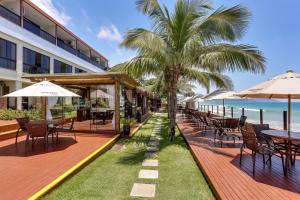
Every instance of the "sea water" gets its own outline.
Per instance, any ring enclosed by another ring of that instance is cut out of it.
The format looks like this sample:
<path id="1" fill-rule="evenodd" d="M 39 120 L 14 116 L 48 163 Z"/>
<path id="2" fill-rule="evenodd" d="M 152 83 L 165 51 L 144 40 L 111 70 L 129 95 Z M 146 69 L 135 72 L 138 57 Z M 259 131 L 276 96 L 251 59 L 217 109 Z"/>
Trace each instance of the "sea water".
<path id="1" fill-rule="evenodd" d="M 231 116 L 231 107 L 233 107 L 233 117 L 240 117 L 242 112 L 242 108 L 244 108 L 245 115 L 247 116 L 247 122 L 254 123 L 260 123 L 260 109 L 264 110 L 263 111 L 263 123 L 269 124 L 271 128 L 279 129 L 283 129 L 283 111 L 288 111 L 288 105 L 287 101 L 262 100 L 260 99 L 243 99 L 237 100 L 224 100 L 225 110 L 225 116 Z M 291 130 L 296 131 L 300 131 L 300 102 L 292 102 L 291 107 L 292 112 L 291 113 Z M 211 104 L 214 108 L 213 112 L 216 114 L 217 112 L 217 106 L 219 106 L 219 114 L 222 115 L 222 100 L 215 100 L 211 101 L 206 101 L 199 103 L 199 110 L 201 105 L 211 105 L 206 107 L 206 112 L 209 107 L 210 112 L 212 110 Z"/>

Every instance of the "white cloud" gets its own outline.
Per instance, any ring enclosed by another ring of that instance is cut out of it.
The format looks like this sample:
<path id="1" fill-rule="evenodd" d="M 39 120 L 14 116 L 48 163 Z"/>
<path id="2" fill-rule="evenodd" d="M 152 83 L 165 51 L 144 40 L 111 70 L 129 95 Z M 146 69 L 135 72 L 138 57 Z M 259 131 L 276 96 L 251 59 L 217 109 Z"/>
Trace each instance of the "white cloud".
<path id="1" fill-rule="evenodd" d="M 122 37 L 119 31 L 115 25 L 111 24 L 110 26 L 104 26 L 100 27 L 100 29 L 97 35 L 98 38 L 103 39 L 107 39 L 109 40 L 121 42 L 122 41 Z"/>
<path id="2" fill-rule="evenodd" d="M 65 12 L 62 8 L 58 9 L 60 8 L 55 7 L 52 0 L 29 0 L 32 2 L 45 12 L 56 20 L 60 23 L 65 26 L 69 24 L 69 23 L 72 18 L 68 15 Z"/>

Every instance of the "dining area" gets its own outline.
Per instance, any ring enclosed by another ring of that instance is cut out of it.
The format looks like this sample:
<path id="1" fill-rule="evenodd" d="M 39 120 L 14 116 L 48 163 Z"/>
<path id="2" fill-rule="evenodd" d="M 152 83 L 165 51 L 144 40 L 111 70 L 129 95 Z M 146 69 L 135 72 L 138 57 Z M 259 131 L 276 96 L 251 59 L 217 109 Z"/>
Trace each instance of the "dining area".
<path id="1" fill-rule="evenodd" d="M 31 142 L 31 148 L 34 149 L 35 145 L 38 141 L 38 140 L 42 140 L 44 145 L 45 149 L 48 149 L 49 144 L 50 140 L 52 145 L 55 145 L 59 143 L 59 135 L 63 133 L 68 133 L 72 136 L 75 143 L 76 143 L 76 131 L 74 131 L 74 126 L 75 118 L 63 119 L 65 118 L 58 118 L 50 120 L 30 120 L 29 117 L 24 117 L 20 118 L 17 118 L 16 120 L 19 126 L 19 128 L 17 131 L 15 139 L 15 144 L 18 145 L 18 138 L 21 134 L 26 136 L 25 145 L 25 153 L 27 152 Z"/>
<path id="2" fill-rule="evenodd" d="M 247 116 L 243 115 L 239 118 L 234 118 L 230 116 L 222 116 L 213 114 L 210 112 L 204 112 L 196 110 L 184 109 L 183 112 L 184 119 L 190 120 L 196 125 L 197 129 L 201 130 L 201 135 L 204 137 L 211 137 L 214 147 L 219 148 L 234 148 L 239 149 L 239 163 L 241 167 L 243 164 L 243 158 L 244 154 L 251 154 L 252 166 L 252 174 L 255 175 L 257 162 L 257 157 L 261 156 L 263 159 L 263 166 L 272 166 L 272 157 L 277 157 L 281 160 L 282 172 L 284 176 L 288 176 L 288 171 L 292 171 L 296 163 L 297 158 L 300 154 L 300 132 L 272 129 L 269 124 L 256 124 L 247 122 Z"/>
<path id="3" fill-rule="evenodd" d="M 219 140 L 214 141 L 214 132 L 215 128 L 212 123 L 204 133 L 204 127 L 199 125 L 199 123 L 190 116 L 185 111 L 177 114 L 177 124 L 180 131 L 186 140 L 194 158 L 200 167 L 203 173 L 216 191 L 221 195 L 221 198 L 236 199 L 243 197 L 249 197 L 249 199 L 298 199 L 300 191 L 299 187 L 300 181 L 300 160 L 296 149 L 298 133 L 291 132 L 291 140 L 286 138 L 286 131 L 283 131 L 275 136 L 269 137 L 275 130 L 269 124 L 251 123 L 247 119 L 242 129 L 236 128 L 234 129 L 237 133 L 240 139 L 236 137 L 235 143 L 232 137 L 224 137 L 222 148 Z M 223 116 L 217 116 L 216 119 L 223 121 Z M 223 130 L 228 134 L 234 130 L 230 130 Z M 289 143 L 290 140 L 291 149 L 287 149 Z M 188 112 L 201 112 L 197 110 L 193 111 L 189 110 Z M 231 117 L 227 115 L 224 119 L 229 118 L 229 122 Z M 280 138 L 286 139 L 286 143 L 282 140 Z M 208 114 L 208 112 L 203 112 L 203 115 Z M 288 162 L 287 169 L 285 167 Z"/>

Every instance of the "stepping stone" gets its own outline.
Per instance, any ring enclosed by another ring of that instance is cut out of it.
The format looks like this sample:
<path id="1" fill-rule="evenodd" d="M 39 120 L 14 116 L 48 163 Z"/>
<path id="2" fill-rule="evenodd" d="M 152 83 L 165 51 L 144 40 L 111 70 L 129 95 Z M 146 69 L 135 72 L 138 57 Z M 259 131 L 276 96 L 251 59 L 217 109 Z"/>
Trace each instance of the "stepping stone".
<path id="1" fill-rule="evenodd" d="M 146 197 L 151 198 L 155 197 L 156 185 L 154 184 L 148 184 L 134 183 L 134 184 L 131 191 L 130 196 L 135 197 Z"/>
<path id="2" fill-rule="evenodd" d="M 156 157 L 157 156 L 156 152 L 152 152 L 148 151 L 146 153 L 145 151 L 144 157 L 147 158 L 152 157 Z"/>
<path id="3" fill-rule="evenodd" d="M 144 169 L 140 170 L 138 178 L 145 179 L 157 179 L 158 177 L 158 170 L 142 170 Z"/>
<path id="4" fill-rule="evenodd" d="M 156 146 L 149 146 L 151 147 L 147 147 L 147 151 L 151 152 L 155 152 L 159 151 L 159 148 Z"/>
<path id="5" fill-rule="evenodd" d="M 158 160 L 156 159 L 145 159 L 142 164 L 142 166 L 147 167 L 157 167 L 158 165 Z"/>
<path id="6" fill-rule="evenodd" d="M 158 146 L 159 145 L 159 141 L 151 141 L 147 144 L 150 146 Z"/>

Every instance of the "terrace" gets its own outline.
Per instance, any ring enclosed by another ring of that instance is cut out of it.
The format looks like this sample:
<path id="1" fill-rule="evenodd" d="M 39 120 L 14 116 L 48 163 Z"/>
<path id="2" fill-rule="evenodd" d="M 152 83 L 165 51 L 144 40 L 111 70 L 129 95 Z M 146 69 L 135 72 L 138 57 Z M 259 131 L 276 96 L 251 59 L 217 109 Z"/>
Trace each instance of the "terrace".
<path id="1" fill-rule="evenodd" d="M 215 146 L 213 139 L 213 132 L 207 131 L 205 135 L 203 133 L 204 130 L 200 129 L 196 123 L 190 119 L 178 113 L 177 118 L 177 122 L 178 126 L 189 146 L 194 157 L 209 183 L 216 196 L 221 199 L 277 199 L 300 199 L 299 193 L 300 193 L 299 187 L 300 181 L 299 175 L 300 173 L 300 161 L 297 159 L 295 164 L 292 169 L 288 172 L 288 177 L 284 176 L 282 165 L 280 158 L 273 156 L 271 167 L 263 165 L 262 156 L 257 156 L 256 167 L 256 174 L 253 176 L 252 169 L 252 163 L 251 152 L 243 154 L 243 162 L 241 167 L 239 163 L 240 156 L 240 149 L 241 141 L 235 144 L 231 141 L 224 141 L 222 149 L 218 143 Z"/>

